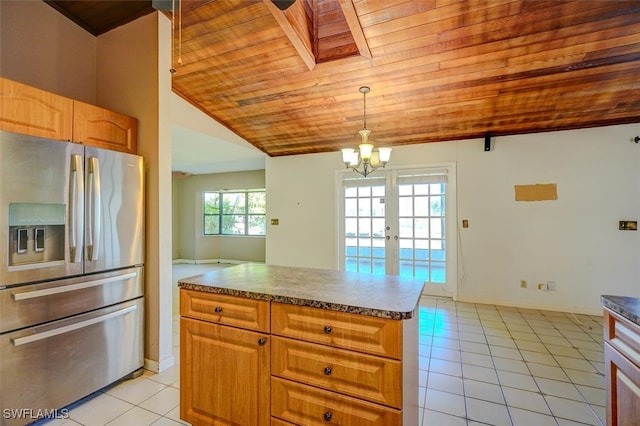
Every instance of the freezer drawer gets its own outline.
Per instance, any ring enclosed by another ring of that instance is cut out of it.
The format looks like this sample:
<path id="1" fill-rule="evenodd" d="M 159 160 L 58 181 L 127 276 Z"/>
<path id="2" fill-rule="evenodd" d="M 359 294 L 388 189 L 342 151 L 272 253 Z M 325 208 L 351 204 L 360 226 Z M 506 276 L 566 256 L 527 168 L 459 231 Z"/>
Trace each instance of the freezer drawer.
<path id="1" fill-rule="evenodd" d="M 30 285 L 17 286 L 0 290 L 0 333 L 11 331 L 74 315 L 136 298 L 143 295 L 143 267 L 139 267 L 116 271 Z"/>
<path id="2" fill-rule="evenodd" d="M 62 320 L 0 336 L 0 381 L 2 388 L 0 395 L 0 424 L 4 426 L 22 425 L 36 419 L 14 418 L 21 413 L 27 414 L 59 409 L 143 367 L 143 297 L 135 300 Z M 15 413 L 8 417 L 5 413 Z"/>

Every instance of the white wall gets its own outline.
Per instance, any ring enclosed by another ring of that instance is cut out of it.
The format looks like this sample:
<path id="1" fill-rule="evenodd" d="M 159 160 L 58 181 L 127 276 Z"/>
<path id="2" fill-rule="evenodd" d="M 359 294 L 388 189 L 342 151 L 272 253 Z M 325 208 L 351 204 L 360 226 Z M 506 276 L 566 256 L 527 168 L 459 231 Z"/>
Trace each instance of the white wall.
<path id="1" fill-rule="evenodd" d="M 469 229 L 459 229 L 458 278 L 458 300 L 597 314 L 601 312 L 599 299 L 601 294 L 640 296 L 640 232 L 618 230 L 618 220 L 638 220 L 640 216 L 640 145 L 630 142 L 631 137 L 640 133 L 639 125 L 625 125 L 581 130 L 544 133 L 494 138 L 494 149 L 488 153 L 483 151 L 483 140 L 473 140 L 415 145 L 394 148 L 390 163 L 392 167 L 423 165 L 432 163 L 457 162 L 458 225 L 463 218 L 469 220 Z M 336 268 L 337 250 L 335 173 L 342 168 L 340 153 L 268 158 L 266 176 L 269 218 L 280 218 L 280 226 L 268 225 L 266 263 L 326 268 Z M 518 202 L 514 200 L 514 184 L 556 183 L 558 188 L 558 201 Z M 551 292 L 538 291 L 536 283 L 556 280 L 558 290 Z M 528 281 L 528 288 L 520 289 L 520 279 Z"/>
<path id="2" fill-rule="evenodd" d="M 25 1 L 1 0 L 0 5 L 0 76 L 71 98 L 94 104 L 96 95 L 96 38 L 42 1 Z"/>

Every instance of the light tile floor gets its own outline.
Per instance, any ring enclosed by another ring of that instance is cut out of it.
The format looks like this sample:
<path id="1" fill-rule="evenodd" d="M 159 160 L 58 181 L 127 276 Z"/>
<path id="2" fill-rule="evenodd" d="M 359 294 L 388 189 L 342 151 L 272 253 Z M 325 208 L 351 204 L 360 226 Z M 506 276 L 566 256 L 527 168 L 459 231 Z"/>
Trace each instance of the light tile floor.
<path id="1" fill-rule="evenodd" d="M 555 426 L 586 425 L 604 425 L 605 411 L 602 317 L 488 305 L 454 302 L 448 299 L 422 298 L 420 305 L 419 348 L 419 382 L 420 420 L 422 426 L 473 425 Z M 71 408 L 69 419 L 50 421 L 47 425 L 80 425 L 93 426 L 106 425 L 165 426 L 185 424 L 179 420 L 179 364 L 160 374 L 145 372 L 141 377 L 123 382 L 96 393 Z M 174 279 L 199 273 L 206 269 L 206 265 L 175 265 Z M 179 363 L 179 334 L 178 319 L 176 315 L 173 323 L 174 352 Z M 221 267 L 213 264 L 209 269 Z"/>

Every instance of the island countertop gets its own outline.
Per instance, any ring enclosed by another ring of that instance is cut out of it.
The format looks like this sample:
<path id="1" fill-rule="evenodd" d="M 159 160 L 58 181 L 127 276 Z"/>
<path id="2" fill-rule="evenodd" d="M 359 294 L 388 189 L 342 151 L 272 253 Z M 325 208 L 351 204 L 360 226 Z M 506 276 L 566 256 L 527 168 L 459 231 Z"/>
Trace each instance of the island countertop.
<path id="1" fill-rule="evenodd" d="M 398 320 L 408 319 L 413 316 L 424 286 L 423 281 L 389 275 L 378 275 L 319 269 L 246 263 L 179 280 L 177 284 L 180 288 L 298 305 Z"/>
<path id="2" fill-rule="evenodd" d="M 601 295 L 601 301 L 605 307 L 618 314 L 640 327 L 640 298 L 609 295 Z"/>

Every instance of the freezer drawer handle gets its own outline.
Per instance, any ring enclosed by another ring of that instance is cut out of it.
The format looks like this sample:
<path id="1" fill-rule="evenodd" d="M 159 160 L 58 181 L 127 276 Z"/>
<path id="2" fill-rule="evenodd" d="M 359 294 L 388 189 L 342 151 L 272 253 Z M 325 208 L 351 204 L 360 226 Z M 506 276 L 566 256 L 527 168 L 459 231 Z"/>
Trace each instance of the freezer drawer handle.
<path id="1" fill-rule="evenodd" d="M 46 289 L 32 291 L 20 293 L 12 293 L 12 297 L 16 301 L 31 299 L 41 297 L 73 291 L 97 286 L 114 282 L 127 280 L 138 276 L 138 272 L 131 272 L 131 273 L 90 281 L 65 286 L 48 288 Z"/>
<path id="2" fill-rule="evenodd" d="M 120 316 L 124 315 L 133 311 L 137 310 L 137 304 L 111 313 L 87 320 L 65 326 L 40 333 L 23 337 L 11 339 L 14 346 L 18 346 L 34 342 L 56 336 L 83 328 Z"/>

